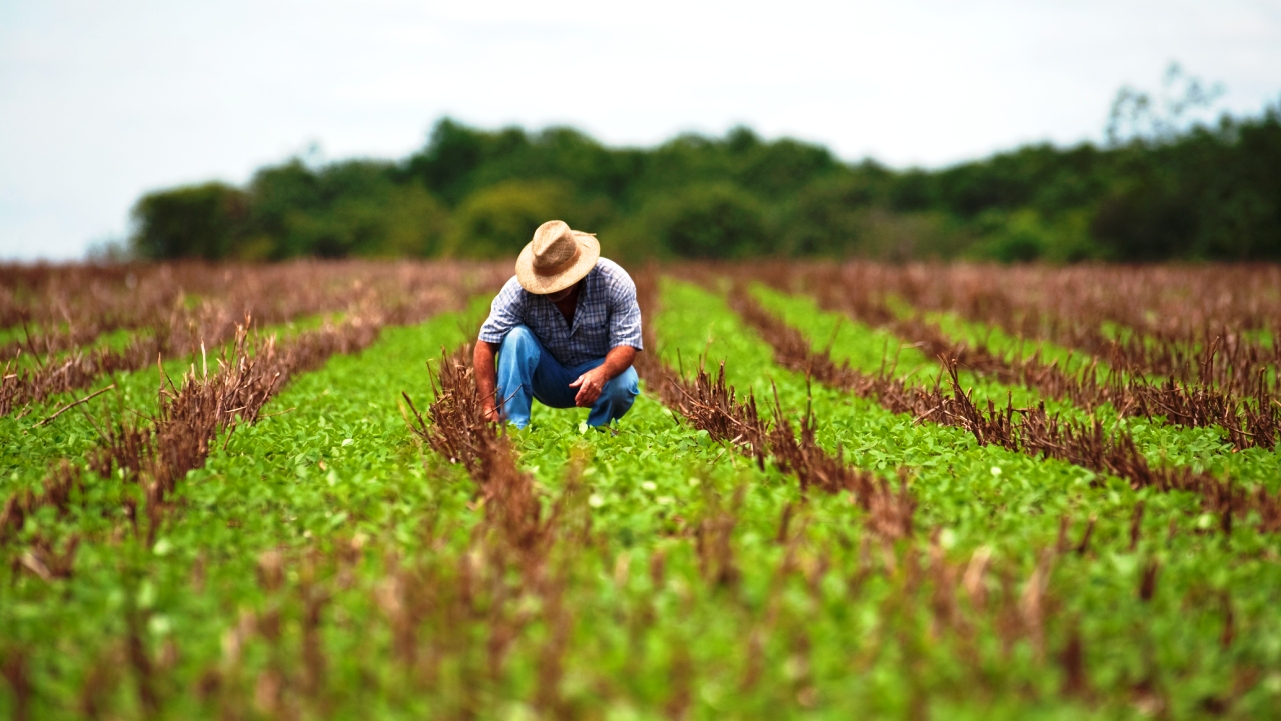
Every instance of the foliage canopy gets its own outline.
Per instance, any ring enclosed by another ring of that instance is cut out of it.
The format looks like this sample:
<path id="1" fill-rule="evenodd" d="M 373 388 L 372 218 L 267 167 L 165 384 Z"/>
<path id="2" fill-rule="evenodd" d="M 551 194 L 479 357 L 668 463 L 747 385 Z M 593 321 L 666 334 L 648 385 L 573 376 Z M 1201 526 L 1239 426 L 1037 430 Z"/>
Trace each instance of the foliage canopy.
<path id="1" fill-rule="evenodd" d="M 424 149 L 398 162 L 351 160 L 313 167 L 296 158 L 259 171 L 245 189 L 214 183 L 152 192 L 137 201 L 132 252 L 156 260 L 184 257 L 262 259 L 369 256 L 501 258 L 514 255 L 541 222 L 554 217 L 602 236 L 611 255 L 621 258 L 867 257 L 879 259 L 958 258 L 1034 261 L 1281 260 L 1281 108 L 1271 107 L 1258 117 L 1222 117 L 1215 126 L 1147 122 L 1154 130 L 1123 135 L 1118 118 L 1148 110 L 1147 97 L 1125 89 L 1118 97 L 1108 145 L 1030 145 L 939 170 L 891 169 L 870 160 L 847 164 L 820 146 L 788 138 L 766 140 L 741 126 L 718 138 L 687 134 L 650 149 L 608 147 L 572 128 L 479 130 L 445 117 L 437 122 Z"/>

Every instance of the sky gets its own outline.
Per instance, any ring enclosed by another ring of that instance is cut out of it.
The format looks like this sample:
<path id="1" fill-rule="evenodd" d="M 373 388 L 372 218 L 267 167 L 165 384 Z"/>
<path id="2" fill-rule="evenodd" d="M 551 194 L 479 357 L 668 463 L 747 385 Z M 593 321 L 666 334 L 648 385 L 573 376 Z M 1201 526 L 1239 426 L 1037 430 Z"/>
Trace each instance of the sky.
<path id="1" fill-rule="evenodd" d="M 1191 74 L 1225 86 L 1219 109 L 1252 116 L 1281 99 L 1281 0 L 1010 0 L 712 2 L 652 0 L 643 3 L 488 1 L 453 2 L 220 0 L 216 3 L 125 0 L 0 0 L 0 260 L 69 260 L 83 257 L 92 243 L 128 237 L 130 208 L 145 191 L 214 179 L 241 185 L 262 165 L 277 163 L 317 145 L 322 158 L 401 158 L 422 147 L 433 123 L 445 114 L 479 127 L 572 125 L 612 145 L 654 145 L 685 131 L 717 134 L 744 123 L 766 137 L 790 136 L 826 145 L 846 160 L 872 157 L 891 165 L 939 167 L 1031 142 L 1101 141 L 1110 104 L 1121 86 L 1157 91 L 1166 66 L 1176 60 Z"/>

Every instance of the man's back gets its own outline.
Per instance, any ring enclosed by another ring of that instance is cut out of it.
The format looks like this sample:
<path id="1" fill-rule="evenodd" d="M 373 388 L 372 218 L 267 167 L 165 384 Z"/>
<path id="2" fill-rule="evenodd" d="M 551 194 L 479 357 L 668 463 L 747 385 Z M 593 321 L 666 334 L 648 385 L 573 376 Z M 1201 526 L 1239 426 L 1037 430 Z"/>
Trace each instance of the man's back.
<path id="1" fill-rule="evenodd" d="M 566 365 L 575 365 L 603 356 L 610 350 L 621 345 L 642 349 L 641 319 L 634 282 L 623 268 L 606 258 L 601 258 L 583 280 L 572 323 L 567 323 L 565 317 L 552 301 L 545 296 L 531 293 L 524 289 L 515 277 L 509 280 L 492 302 L 490 315 L 480 330 L 479 340 L 500 344 L 510 329 L 518 325 L 526 325 L 558 361 Z"/>

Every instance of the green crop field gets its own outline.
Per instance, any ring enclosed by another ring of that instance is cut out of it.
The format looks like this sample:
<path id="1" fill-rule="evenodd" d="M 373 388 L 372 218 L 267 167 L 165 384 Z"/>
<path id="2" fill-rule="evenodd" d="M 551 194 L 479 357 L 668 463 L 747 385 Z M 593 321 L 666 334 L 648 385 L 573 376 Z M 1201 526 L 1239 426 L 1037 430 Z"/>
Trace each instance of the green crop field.
<path id="1" fill-rule="evenodd" d="M 0 711 L 18 719 L 535 718 L 1272 718 L 1281 707 L 1281 392 L 1281 280 L 1275 267 L 1078 268 L 785 264 L 692 266 L 634 269 L 645 325 L 641 397 L 614 431 L 588 429 L 585 410 L 536 409 L 530 428 L 511 432 L 480 421 L 466 349 L 509 268 L 478 264 L 338 263 L 280 266 L 1 267 L 0 498 Z"/>

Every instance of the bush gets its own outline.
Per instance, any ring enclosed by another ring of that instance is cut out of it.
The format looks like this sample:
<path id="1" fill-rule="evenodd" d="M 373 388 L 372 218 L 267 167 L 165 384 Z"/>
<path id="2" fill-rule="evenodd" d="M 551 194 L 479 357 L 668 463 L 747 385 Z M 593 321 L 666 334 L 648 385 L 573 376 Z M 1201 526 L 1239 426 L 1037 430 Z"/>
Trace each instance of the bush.
<path id="1" fill-rule="evenodd" d="M 414 183 L 396 189 L 384 216 L 385 228 L 382 242 L 368 255 L 384 257 L 435 257 L 442 252 L 447 240 L 450 223 L 449 211 L 431 194 L 419 184 Z"/>
<path id="2" fill-rule="evenodd" d="M 1106 258 L 1104 248 L 1092 240 L 1089 233 L 1090 213 L 1085 210 L 1062 214 L 1052 219 L 1045 218 L 1033 210 L 1024 209 L 1009 213 L 990 210 L 979 217 L 977 224 L 983 240 L 975 244 L 968 253 L 971 258 L 982 260 L 994 260 L 1007 263 L 1041 261 L 1069 263 Z"/>
<path id="3" fill-rule="evenodd" d="M 565 184 L 553 181 L 506 181 L 473 193 L 463 200 L 455 213 L 453 226 L 444 254 L 451 257 L 480 259 L 514 257 L 531 239 L 538 226 L 551 219 L 560 219 L 577 228 L 582 227 L 570 187 Z"/>
<path id="4" fill-rule="evenodd" d="M 655 199 L 644 208 L 639 225 L 651 247 L 651 255 L 671 255 L 690 258 L 732 258 L 749 257 L 764 253 L 769 246 L 769 234 L 763 209 L 753 196 L 730 184 L 709 184 L 686 187 L 683 191 Z"/>
<path id="5" fill-rule="evenodd" d="M 1067 149 L 1040 143 L 939 170 L 892 170 L 870 161 L 844 165 L 823 147 L 787 139 L 767 140 L 740 126 L 720 138 L 686 134 L 652 149 L 610 148 L 571 128 L 553 127 L 533 134 L 515 126 L 484 132 L 445 118 L 435 125 L 427 148 L 398 163 L 364 159 L 315 166 L 296 159 L 258 171 L 246 192 L 218 183 L 148 194 L 136 205 L 133 251 L 144 259 L 181 257 L 269 259 L 309 256 L 377 255 L 507 257 L 519 250 L 541 222 L 559 217 L 578 229 L 605 231 L 607 252 L 628 260 L 655 257 L 739 258 L 770 255 L 896 259 L 969 256 L 1008 261 L 1142 260 L 1281 260 L 1281 106 L 1253 118 L 1222 117 L 1217 127 L 1196 125 L 1168 134 L 1100 147 L 1086 142 Z"/>
<path id="6" fill-rule="evenodd" d="M 866 177 L 842 174 L 821 179 L 810 183 L 799 192 L 783 233 L 785 253 L 792 256 L 842 257 L 856 253 L 865 237 L 866 225 L 866 208 L 873 199 L 872 188 Z"/>
<path id="7" fill-rule="evenodd" d="M 219 182 L 210 183 L 151 193 L 142 197 L 131 211 L 135 229 L 130 241 L 133 252 L 145 259 L 201 258 L 211 260 L 226 257 L 247 218 L 248 197 L 243 191 Z"/>
<path id="8" fill-rule="evenodd" d="M 425 257 L 440 251 L 448 228 L 448 214 L 441 204 L 417 183 L 399 187 L 388 185 L 375 193 L 341 197 L 321 210 L 310 213 L 292 213 L 285 219 L 292 246 L 309 249 L 306 254 L 327 258 L 358 257 Z"/>

